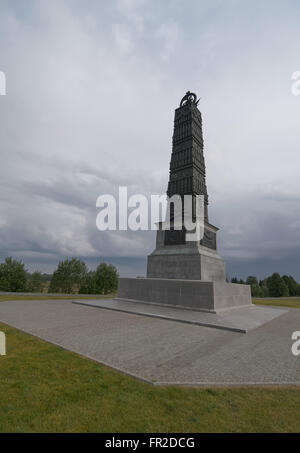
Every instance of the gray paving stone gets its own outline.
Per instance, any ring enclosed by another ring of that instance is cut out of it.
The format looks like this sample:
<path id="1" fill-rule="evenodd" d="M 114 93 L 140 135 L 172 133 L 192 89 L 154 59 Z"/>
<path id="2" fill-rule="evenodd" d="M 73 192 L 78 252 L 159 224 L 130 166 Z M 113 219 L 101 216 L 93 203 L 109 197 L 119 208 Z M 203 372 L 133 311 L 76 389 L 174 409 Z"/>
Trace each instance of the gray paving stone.
<path id="1" fill-rule="evenodd" d="M 127 301 L 115 299 L 109 300 L 74 300 L 73 303 L 82 305 L 98 307 L 98 308 L 107 309 L 153 317 L 209 327 L 216 328 L 238 332 L 245 333 L 252 329 L 256 328 L 283 314 L 286 310 L 282 309 L 258 306 L 252 305 L 248 307 L 238 308 L 227 310 L 221 314 L 203 312 L 180 308 L 163 306 L 155 304 Z"/>
<path id="2" fill-rule="evenodd" d="M 141 379 L 160 385 L 176 384 L 189 385 L 285 385 L 289 384 L 300 385 L 300 356 L 294 357 L 291 352 L 292 341 L 291 336 L 293 332 L 300 329 L 300 309 L 291 309 L 267 323 L 245 334 L 139 315 L 75 304 L 70 301 L 46 300 L 44 301 L 10 301 L 0 303 L 0 321 L 70 350 L 81 354 Z M 9 353 L 9 336 L 7 337 L 7 348 Z"/>

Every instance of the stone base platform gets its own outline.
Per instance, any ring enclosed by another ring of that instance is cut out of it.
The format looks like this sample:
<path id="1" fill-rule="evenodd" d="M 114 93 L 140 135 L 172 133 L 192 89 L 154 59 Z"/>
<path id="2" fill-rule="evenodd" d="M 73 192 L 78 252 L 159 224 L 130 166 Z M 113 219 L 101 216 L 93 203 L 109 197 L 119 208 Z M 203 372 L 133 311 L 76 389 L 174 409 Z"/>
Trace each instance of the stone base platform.
<path id="1" fill-rule="evenodd" d="M 225 263 L 219 255 L 211 252 L 203 253 L 165 253 L 170 251 L 165 249 L 156 251 L 152 254 L 148 256 L 147 267 L 147 278 L 181 279 L 188 280 L 215 281 L 225 282 L 226 278 Z"/>
<path id="2" fill-rule="evenodd" d="M 215 314 L 164 306 L 154 305 L 145 303 L 131 302 L 116 299 L 106 300 L 74 300 L 73 303 L 85 306 L 95 307 L 100 309 L 118 311 L 137 315 L 163 319 L 183 323 L 220 329 L 240 333 L 246 333 L 251 330 L 255 329 L 285 313 L 286 310 L 275 308 L 253 306 L 232 310 L 228 310 L 222 314 Z"/>
<path id="3" fill-rule="evenodd" d="M 203 246 L 199 243 L 195 242 L 188 242 L 180 245 L 164 245 L 164 237 L 165 231 L 158 230 L 157 234 L 156 249 L 148 256 L 147 263 L 147 278 L 179 279 L 190 280 L 213 281 L 218 281 L 225 282 L 226 276 L 225 262 L 220 256 L 217 251 Z"/>
<path id="4" fill-rule="evenodd" d="M 147 278 L 120 278 L 117 298 L 121 300 L 159 305 L 203 311 L 213 313 L 220 313 L 232 308 L 252 307 L 251 293 L 249 285 L 234 284 L 225 282 L 212 282 L 197 280 L 186 280 Z"/>

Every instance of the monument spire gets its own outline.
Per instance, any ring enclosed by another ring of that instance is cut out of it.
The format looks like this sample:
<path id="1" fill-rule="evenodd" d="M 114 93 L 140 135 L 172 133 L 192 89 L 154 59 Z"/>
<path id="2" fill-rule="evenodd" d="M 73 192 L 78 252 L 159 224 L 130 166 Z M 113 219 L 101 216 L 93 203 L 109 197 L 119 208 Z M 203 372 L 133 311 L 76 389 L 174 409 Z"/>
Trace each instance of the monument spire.
<path id="1" fill-rule="evenodd" d="M 200 100 L 195 94 L 188 91 L 182 99 L 179 106 L 175 111 L 174 127 L 172 143 L 172 152 L 170 164 L 170 173 L 167 194 L 170 197 L 175 194 L 183 196 L 189 194 L 193 196 L 200 195 L 204 195 L 204 204 L 205 208 L 204 217 L 208 223 L 208 197 L 206 183 L 206 171 L 203 150 L 202 118 L 201 113 L 197 107 Z M 193 211 L 193 218 L 195 214 Z"/>

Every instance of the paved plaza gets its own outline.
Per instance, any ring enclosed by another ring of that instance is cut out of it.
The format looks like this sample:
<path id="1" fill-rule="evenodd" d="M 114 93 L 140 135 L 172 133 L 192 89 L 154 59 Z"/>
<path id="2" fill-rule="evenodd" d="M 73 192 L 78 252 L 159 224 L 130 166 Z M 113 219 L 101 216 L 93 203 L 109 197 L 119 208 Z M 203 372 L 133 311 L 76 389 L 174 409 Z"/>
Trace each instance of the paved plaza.
<path id="1" fill-rule="evenodd" d="M 41 301 L 9 301 L 0 303 L 0 321 L 67 349 L 73 351 L 131 375 L 157 385 L 177 384 L 188 385 L 275 385 L 300 384 L 300 356 L 294 356 L 291 351 L 292 341 L 291 336 L 294 331 L 300 330 L 300 309 L 286 309 L 278 316 L 259 327 L 245 333 L 215 328 L 149 316 L 78 304 L 68 300 L 43 300 Z M 7 337 L 7 349 L 9 355 L 9 337 Z"/>
<path id="2" fill-rule="evenodd" d="M 74 303 L 84 305 L 130 313 L 187 323 L 237 332 L 245 333 L 264 324 L 286 312 L 284 309 L 257 306 L 252 304 L 251 306 L 237 309 L 227 310 L 223 313 L 219 314 L 190 309 L 146 303 L 121 300 L 117 299 L 106 300 L 75 300 Z"/>

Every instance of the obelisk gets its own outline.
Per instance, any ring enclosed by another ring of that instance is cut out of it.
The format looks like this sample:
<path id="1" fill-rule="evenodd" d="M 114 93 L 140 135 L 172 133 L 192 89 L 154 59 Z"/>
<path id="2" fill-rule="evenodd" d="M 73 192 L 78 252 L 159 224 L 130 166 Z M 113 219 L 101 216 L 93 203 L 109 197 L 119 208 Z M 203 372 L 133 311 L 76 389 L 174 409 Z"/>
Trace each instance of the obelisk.
<path id="1" fill-rule="evenodd" d="M 203 149 L 202 118 L 199 110 L 197 96 L 193 93 L 187 92 L 175 112 L 172 152 L 170 166 L 170 174 L 167 194 L 170 198 L 174 195 L 184 200 L 189 195 L 193 198 L 202 197 L 203 205 L 202 225 L 203 237 L 195 240 L 187 240 L 187 232 L 186 227 L 174 228 L 177 213 L 172 213 L 170 208 L 170 222 L 160 222 L 157 233 L 155 250 L 148 256 L 147 273 L 147 278 L 120 278 L 119 283 L 117 300 L 135 302 L 218 313 L 236 308 L 247 307 L 251 306 L 251 294 L 249 285 L 226 283 L 225 263 L 217 251 L 217 234 L 218 228 L 209 223 L 208 216 L 208 197 L 206 183 L 206 173 Z M 192 208 L 191 217 L 197 221 L 198 211 Z M 164 229 L 166 224 L 171 225 L 171 229 Z M 181 207 L 180 218 L 184 210 L 181 202 Z"/>
<path id="2" fill-rule="evenodd" d="M 198 107 L 199 101 L 194 93 L 187 92 L 180 102 L 180 106 L 175 110 L 174 129 L 172 143 L 172 152 L 170 164 L 170 174 L 167 192 L 168 198 L 178 193 L 183 199 L 186 194 L 194 198 L 198 195 L 204 196 L 204 234 L 201 240 L 193 242 L 186 241 L 186 232 L 184 227 L 180 230 L 172 229 L 163 231 L 161 225 L 157 235 L 156 248 L 152 254 L 148 256 L 147 277 L 152 278 L 185 279 L 211 281 L 226 281 L 225 263 L 217 252 L 217 234 L 218 228 L 210 224 L 208 220 L 208 198 L 206 182 L 206 169 L 203 148 L 202 117 Z M 193 218 L 197 214 L 193 212 Z"/>

